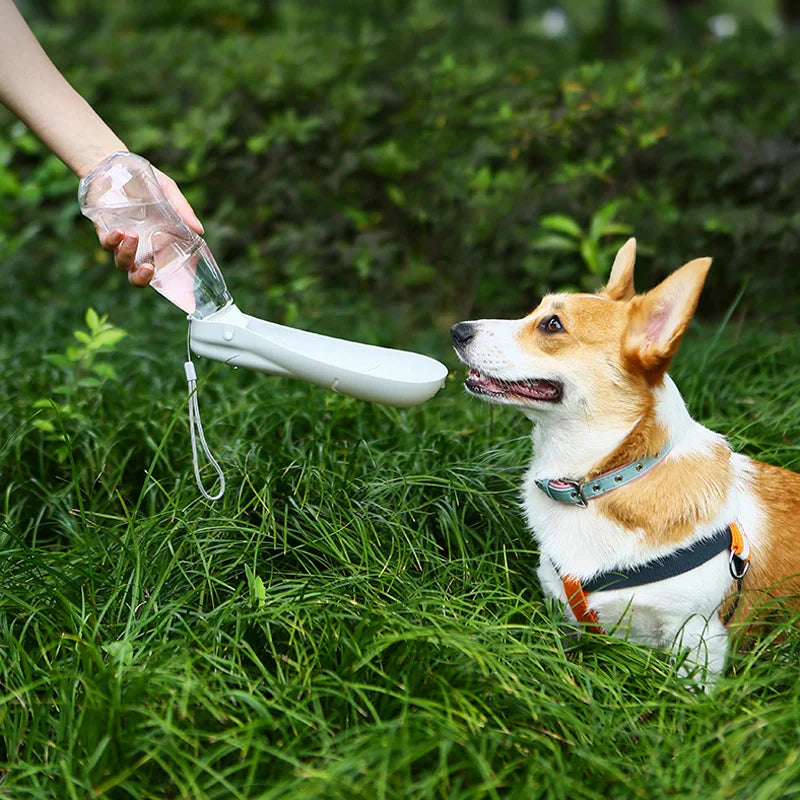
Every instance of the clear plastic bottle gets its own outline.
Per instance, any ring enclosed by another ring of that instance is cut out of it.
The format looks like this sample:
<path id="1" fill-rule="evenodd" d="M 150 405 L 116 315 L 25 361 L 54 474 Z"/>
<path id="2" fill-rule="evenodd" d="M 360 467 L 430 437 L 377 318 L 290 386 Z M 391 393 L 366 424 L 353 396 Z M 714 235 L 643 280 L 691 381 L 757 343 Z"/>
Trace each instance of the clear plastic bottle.
<path id="1" fill-rule="evenodd" d="M 164 195 L 149 162 L 140 156 L 129 152 L 120 152 L 111 155 L 91 170 L 80 182 L 78 196 L 82 213 L 107 232 L 116 229 L 137 233 L 139 238 L 136 260 L 153 264 L 155 272 L 151 285 L 165 297 L 195 319 L 205 320 L 233 303 L 220 269 L 205 241 L 189 228 Z"/>

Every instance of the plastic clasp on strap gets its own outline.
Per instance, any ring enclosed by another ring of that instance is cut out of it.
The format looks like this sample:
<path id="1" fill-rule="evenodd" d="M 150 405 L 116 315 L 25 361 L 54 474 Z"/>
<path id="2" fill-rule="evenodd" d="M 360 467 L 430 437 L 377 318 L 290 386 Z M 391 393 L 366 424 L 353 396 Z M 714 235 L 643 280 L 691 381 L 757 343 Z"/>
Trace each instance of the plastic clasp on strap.
<path id="1" fill-rule="evenodd" d="M 731 534 L 731 547 L 729 561 L 729 568 L 731 576 L 737 580 L 741 580 L 746 574 L 750 567 L 750 549 L 748 541 L 736 522 L 732 522 L 729 527 Z"/>

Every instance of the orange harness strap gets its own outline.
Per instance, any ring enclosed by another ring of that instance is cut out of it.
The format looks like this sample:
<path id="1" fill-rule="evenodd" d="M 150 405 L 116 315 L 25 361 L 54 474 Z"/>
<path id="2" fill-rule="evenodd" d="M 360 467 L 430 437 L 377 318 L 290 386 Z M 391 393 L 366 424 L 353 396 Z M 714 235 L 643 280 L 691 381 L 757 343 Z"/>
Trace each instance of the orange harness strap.
<path id="1" fill-rule="evenodd" d="M 603 629 L 600 627 L 597 615 L 588 605 L 587 596 L 579 579 L 569 575 L 564 575 L 562 580 L 568 601 L 573 612 L 578 622 L 585 625 L 590 632 L 595 633 L 604 633 Z"/>

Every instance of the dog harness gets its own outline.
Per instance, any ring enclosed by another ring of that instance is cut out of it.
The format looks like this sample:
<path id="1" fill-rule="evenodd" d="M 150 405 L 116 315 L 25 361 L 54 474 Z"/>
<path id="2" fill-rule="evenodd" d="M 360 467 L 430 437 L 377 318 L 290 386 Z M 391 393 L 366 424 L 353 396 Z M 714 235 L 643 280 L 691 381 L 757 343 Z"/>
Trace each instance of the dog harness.
<path id="1" fill-rule="evenodd" d="M 705 563 L 723 551 L 729 551 L 729 570 L 741 593 L 743 579 L 750 566 L 750 545 L 737 523 L 733 522 L 725 528 L 718 531 L 708 538 L 630 569 L 616 569 L 601 573 L 584 582 L 572 575 L 565 575 L 561 577 L 569 604 L 578 622 L 585 624 L 591 632 L 602 633 L 596 612 L 588 606 L 588 595 L 593 592 L 630 588 L 653 583 L 683 574 Z M 722 621 L 725 625 L 735 612 L 736 604 Z"/>
<path id="2" fill-rule="evenodd" d="M 588 595 L 593 592 L 637 587 L 681 575 L 705 563 L 723 551 L 729 551 L 729 570 L 741 594 L 743 578 L 750 566 L 750 549 L 746 538 L 737 524 L 733 522 L 708 538 L 628 570 L 618 569 L 601 573 L 584 582 L 569 574 L 561 576 L 568 601 L 577 620 L 593 632 L 602 633 L 596 612 L 588 606 Z M 552 500 L 586 509 L 589 500 L 630 483 L 645 474 L 665 458 L 672 446 L 669 441 L 658 455 L 639 459 L 618 469 L 607 472 L 589 481 L 581 482 L 565 479 L 535 480 L 536 485 Z M 739 594 L 723 622 L 727 623 L 735 611 Z"/>

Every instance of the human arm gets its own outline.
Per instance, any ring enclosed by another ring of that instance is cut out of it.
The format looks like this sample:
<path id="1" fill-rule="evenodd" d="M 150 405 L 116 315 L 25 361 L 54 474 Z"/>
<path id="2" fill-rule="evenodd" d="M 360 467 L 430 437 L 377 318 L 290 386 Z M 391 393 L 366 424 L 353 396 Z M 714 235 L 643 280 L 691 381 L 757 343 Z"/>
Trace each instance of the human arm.
<path id="1" fill-rule="evenodd" d="M 85 100 L 68 82 L 50 60 L 11 0 L 0 0 L 0 101 L 31 129 L 51 151 L 81 179 L 95 165 L 113 153 L 128 149 Z M 130 282 L 139 286 L 146 286 L 154 274 L 152 265 L 134 263 L 138 238 L 119 229 L 108 232 L 98 231 L 98 238 L 105 249 L 114 251 L 117 268 L 128 273 Z M 174 181 L 159 170 L 155 170 L 157 178 L 170 202 L 193 230 L 201 234 L 204 228 Z"/>

